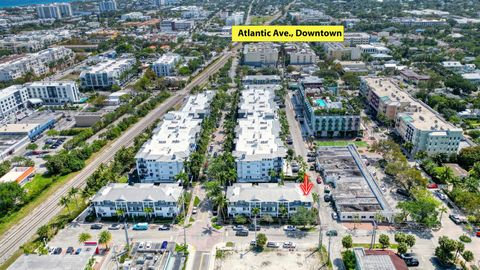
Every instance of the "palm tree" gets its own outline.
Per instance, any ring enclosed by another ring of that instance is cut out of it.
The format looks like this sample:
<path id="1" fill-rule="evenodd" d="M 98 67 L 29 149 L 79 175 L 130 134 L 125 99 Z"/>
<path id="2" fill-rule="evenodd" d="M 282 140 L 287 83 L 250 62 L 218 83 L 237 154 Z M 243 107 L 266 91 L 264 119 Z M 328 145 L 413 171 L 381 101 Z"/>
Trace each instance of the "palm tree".
<path id="1" fill-rule="evenodd" d="M 87 241 L 91 239 L 92 236 L 88 233 L 86 232 L 81 233 L 78 237 L 78 241 L 81 245 L 82 244 Z"/>
<path id="2" fill-rule="evenodd" d="M 119 218 L 119 222 L 120 222 L 120 218 L 123 218 L 125 214 L 125 210 L 120 208 L 117 208 L 119 209 L 115 209 L 117 210 L 115 211 L 118 218 Z"/>
<path id="3" fill-rule="evenodd" d="M 146 207 L 145 206 L 144 211 L 150 221 L 151 215 L 153 213 L 154 209 L 150 207 Z"/>
<path id="4" fill-rule="evenodd" d="M 182 172 L 178 174 L 175 177 L 176 180 L 181 182 L 183 187 L 186 189 L 188 188 L 189 184 L 189 178 L 187 174 L 188 173 Z"/>
<path id="5" fill-rule="evenodd" d="M 286 217 L 288 215 L 288 211 L 287 207 L 284 206 L 284 205 L 280 205 L 282 206 L 279 206 L 279 213 L 281 218 L 278 219 L 281 221 L 281 219 Z"/>
<path id="6" fill-rule="evenodd" d="M 100 244 L 104 244 L 106 249 L 108 250 L 109 249 L 108 244 L 111 241 L 112 237 L 111 233 L 108 231 L 103 231 L 99 234 L 99 238 L 98 241 Z"/>
<path id="7" fill-rule="evenodd" d="M 261 210 L 257 207 L 256 207 L 251 210 L 251 214 L 253 215 L 254 221 L 254 232 L 255 238 L 253 239 L 257 239 L 257 233 L 256 235 L 257 229 L 256 230 L 257 226 L 257 216 L 259 215 L 260 211 Z"/>
<path id="8" fill-rule="evenodd" d="M 219 217 L 223 220 L 223 210 L 227 205 L 228 201 L 227 200 L 223 194 L 220 194 L 214 198 L 213 199 L 214 204 L 217 205 L 219 213 Z"/>
<path id="9" fill-rule="evenodd" d="M 67 208 L 69 215 L 70 213 L 69 205 L 70 201 L 70 198 L 66 196 L 63 196 L 60 198 L 59 205 Z"/>
<path id="10" fill-rule="evenodd" d="M 79 189 L 74 187 L 72 187 L 68 192 L 68 196 L 75 201 L 76 207 L 78 210 L 78 206 L 77 195 L 79 193 Z"/>
<path id="11" fill-rule="evenodd" d="M 440 215 L 439 222 L 440 220 L 440 224 L 441 226 L 441 221 L 444 213 L 447 213 L 447 209 L 448 210 L 443 204 L 439 209 Z"/>

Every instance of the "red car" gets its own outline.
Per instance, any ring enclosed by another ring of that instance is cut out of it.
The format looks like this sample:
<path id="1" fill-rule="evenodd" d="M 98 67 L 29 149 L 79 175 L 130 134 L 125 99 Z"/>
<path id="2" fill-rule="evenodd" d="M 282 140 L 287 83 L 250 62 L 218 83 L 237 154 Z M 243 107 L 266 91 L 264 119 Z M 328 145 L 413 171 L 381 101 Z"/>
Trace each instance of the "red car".
<path id="1" fill-rule="evenodd" d="M 317 184 L 321 184 L 322 183 L 322 179 L 319 175 L 316 180 Z"/>
<path id="2" fill-rule="evenodd" d="M 435 189 L 439 187 L 438 186 L 436 183 L 429 183 L 427 186 L 427 188 L 431 189 Z"/>
<path id="3" fill-rule="evenodd" d="M 480 229 L 476 231 L 476 236 L 479 237 L 480 237 Z"/>

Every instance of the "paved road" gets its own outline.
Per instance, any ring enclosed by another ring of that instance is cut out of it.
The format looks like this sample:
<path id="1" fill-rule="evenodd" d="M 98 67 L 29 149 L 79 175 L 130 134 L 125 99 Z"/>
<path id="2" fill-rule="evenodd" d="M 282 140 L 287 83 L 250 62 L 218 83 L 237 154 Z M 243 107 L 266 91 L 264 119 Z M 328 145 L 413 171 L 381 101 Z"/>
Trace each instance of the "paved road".
<path id="1" fill-rule="evenodd" d="M 285 98 L 286 102 L 286 114 L 293 143 L 294 150 L 297 155 L 301 155 L 306 161 L 307 157 L 307 149 L 306 149 L 302 134 L 301 129 L 299 122 L 295 118 L 295 111 L 294 106 L 292 102 L 292 96 L 289 92 Z"/>
<path id="2" fill-rule="evenodd" d="M 162 116 L 172 107 L 183 102 L 191 89 L 208 81 L 209 76 L 218 71 L 228 60 L 232 54 L 230 51 L 225 51 L 220 56 L 217 62 L 208 67 L 205 71 L 195 78 L 183 89 L 177 92 L 172 96 L 129 129 L 109 146 L 103 149 L 94 160 L 85 167 L 81 172 L 60 188 L 50 197 L 2 236 L 0 240 L 0 263 L 4 262 L 23 244 L 35 236 L 37 229 L 41 226 L 45 224 L 55 216 L 60 213 L 63 207 L 58 206 L 59 199 L 66 194 L 71 187 L 83 187 L 87 179 L 101 164 L 112 160 L 117 150 L 122 147 L 131 145 L 135 137 L 142 133 L 144 129 Z"/>

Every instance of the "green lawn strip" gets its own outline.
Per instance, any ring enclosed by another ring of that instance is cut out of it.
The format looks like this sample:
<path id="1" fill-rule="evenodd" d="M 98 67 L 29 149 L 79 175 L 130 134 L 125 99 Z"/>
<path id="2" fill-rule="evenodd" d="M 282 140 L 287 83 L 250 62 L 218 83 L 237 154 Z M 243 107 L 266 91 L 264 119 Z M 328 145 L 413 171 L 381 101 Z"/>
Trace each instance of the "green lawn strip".
<path id="1" fill-rule="evenodd" d="M 368 143 L 367 143 L 363 141 L 357 141 L 339 140 L 335 140 L 333 141 L 316 141 L 316 144 L 319 146 L 336 146 L 340 147 L 347 146 L 350 144 L 353 144 L 357 146 L 358 147 L 368 147 Z"/>

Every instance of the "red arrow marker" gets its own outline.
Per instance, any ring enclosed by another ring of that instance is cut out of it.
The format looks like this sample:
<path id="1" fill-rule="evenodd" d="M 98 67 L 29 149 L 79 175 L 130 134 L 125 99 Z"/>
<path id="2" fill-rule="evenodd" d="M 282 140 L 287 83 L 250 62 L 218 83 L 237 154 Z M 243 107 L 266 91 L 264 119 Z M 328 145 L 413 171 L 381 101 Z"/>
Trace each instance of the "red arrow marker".
<path id="1" fill-rule="evenodd" d="M 305 172 L 304 177 L 304 182 L 300 184 L 300 187 L 303 192 L 305 196 L 308 196 L 312 189 L 314 185 L 309 181 L 309 178 L 307 174 Z"/>

